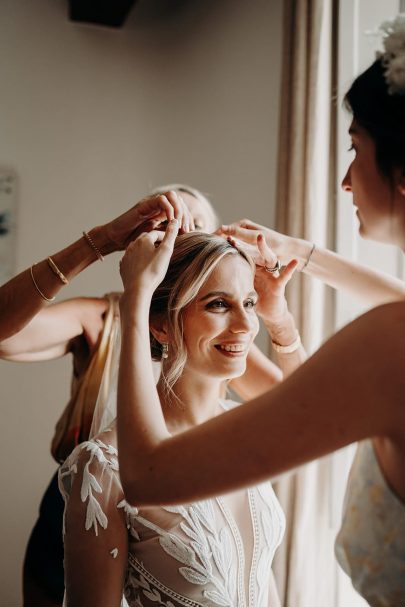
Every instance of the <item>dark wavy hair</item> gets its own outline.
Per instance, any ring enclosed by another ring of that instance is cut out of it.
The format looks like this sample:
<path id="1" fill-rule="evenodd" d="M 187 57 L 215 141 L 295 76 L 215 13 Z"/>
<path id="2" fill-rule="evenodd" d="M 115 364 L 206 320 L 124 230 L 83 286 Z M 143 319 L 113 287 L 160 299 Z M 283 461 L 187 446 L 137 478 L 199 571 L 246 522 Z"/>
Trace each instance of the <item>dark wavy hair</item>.
<path id="1" fill-rule="evenodd" d="M 377 59 L 369 68 L 357 77 L 344 97 L 344 105 L 352 114 L 357 123 L 366 130 L 375 142 L 376 150 L 376 159 L 377 165 L 384 176 L 391 180 L 393 171 L 395 168 L 405 169 L 405 94 L 389 94 L 384 74 L 384 67 L 381 60 Z"/>

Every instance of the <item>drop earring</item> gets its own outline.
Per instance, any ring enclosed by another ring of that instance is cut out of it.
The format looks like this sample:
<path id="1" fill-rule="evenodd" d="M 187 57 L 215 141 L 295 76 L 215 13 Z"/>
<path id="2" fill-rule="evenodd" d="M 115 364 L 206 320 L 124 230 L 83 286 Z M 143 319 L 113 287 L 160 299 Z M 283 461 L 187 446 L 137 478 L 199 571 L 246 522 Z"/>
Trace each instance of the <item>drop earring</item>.
<path id="1" fill-rule="evenodd" d="M 168 343 L 163 343 L 162 346 L 162 359 L 167 359 L 168 357 L 168 352 L 169 348 Z"/>

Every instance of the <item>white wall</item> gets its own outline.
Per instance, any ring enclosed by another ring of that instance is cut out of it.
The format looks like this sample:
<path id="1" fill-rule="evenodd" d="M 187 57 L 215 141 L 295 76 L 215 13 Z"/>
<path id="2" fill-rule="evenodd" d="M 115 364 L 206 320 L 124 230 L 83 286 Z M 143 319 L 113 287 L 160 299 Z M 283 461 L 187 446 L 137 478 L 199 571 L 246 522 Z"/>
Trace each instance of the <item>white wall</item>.
<path id="1" fill-rule="evenodd" d="M 179 8 L 163 11 L 171 2 L 145 0 L 136 5 L 125 27 L 120 31 L 70 23 L 67 18 L 67 0 L 2 0 L 0 26 L 0 167 L 13 168 L 19 179 L 18 202 L 17 271 L 57 250 L 80 235 L 82 230 L 112 217 L 155 185 L 170 181 L 186 181 L 210 193 L 224 221 L 247 215 L 269 225 L 273 219 L 281 42 L 281 1 L 255 0 L 194 0 L 172 3 Z M 25 544 L 36 515 L 39 500 L 55 466 L 49 454 L 49 444 L 57 418 L 67 399 L 71 361 L 64 360 L 38 364 L 1 363 L 2 411 L 0 454 L 1 520 L 0 603 L 11 606 L 21 604 L 20 573 Z M 116 256 L 102 264 L 96 264 L 65 289 L 64 296 L 101 294 L 119 287 Z"/>

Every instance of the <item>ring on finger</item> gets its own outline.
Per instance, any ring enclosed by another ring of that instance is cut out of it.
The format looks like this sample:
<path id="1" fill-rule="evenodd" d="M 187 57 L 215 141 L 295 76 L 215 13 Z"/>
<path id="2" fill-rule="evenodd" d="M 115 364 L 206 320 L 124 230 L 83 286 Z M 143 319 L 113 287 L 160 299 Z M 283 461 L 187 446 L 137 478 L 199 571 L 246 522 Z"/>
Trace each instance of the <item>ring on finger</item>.
<path id="1" fill-rule="evenodd" d="M 265 265 L 264 264 L 264 269 L 268 272 L 272 274 L 273 274 L 280 271 L 281 267 L 281 264 L 279 260 L 278 259 L 274 267 L 272 267 L 272 268 Z"/>

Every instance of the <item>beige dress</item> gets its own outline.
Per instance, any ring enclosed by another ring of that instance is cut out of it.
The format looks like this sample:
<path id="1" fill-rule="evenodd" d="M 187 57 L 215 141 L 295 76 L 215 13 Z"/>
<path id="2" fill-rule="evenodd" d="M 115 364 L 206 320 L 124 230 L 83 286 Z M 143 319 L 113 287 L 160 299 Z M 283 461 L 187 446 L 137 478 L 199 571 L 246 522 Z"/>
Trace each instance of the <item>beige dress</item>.
<path id="1" fill-rule="evenodd" d="M 360 443 L 350 474 L 345 501 L 343 522 L 336 541 L 335 550 L 338 561 L 342 567 L 351 578 L 354 588 L 374 607 L 405 607 L 405 505 L 389 487 L 380 469 L 374 450 L 372 442 L 368 440 Z"/>

